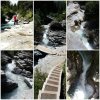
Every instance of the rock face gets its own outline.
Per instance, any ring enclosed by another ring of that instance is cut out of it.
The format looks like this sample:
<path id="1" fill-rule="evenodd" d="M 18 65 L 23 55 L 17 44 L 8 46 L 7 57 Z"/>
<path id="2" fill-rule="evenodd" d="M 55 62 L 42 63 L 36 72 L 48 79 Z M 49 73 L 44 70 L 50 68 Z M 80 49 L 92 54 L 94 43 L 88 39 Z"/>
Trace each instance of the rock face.
<path id="1" fill-rule="evenodd" d="M 11 80 L 7 79 L 6 75 L 2 70 L 1 72 L 1 90 L 2 92 L 0 93 L 10 92 L 14 90 L 14 89 L 18 87 L 18 84 L 14 82 Z"/>
<path id="2" fill-rule="evenodd" d="M 84 10 L 81 9 L 79 4 L 77 3 L 70 2 L 68 5 L 67 9 L 67 13 L 68 23 L 67 24 L 72 27 L 73 26 L 79 26 L 80 24 L 84 19 Z"/>
<path id="3" fill-rule="evenodd" d="M 11 63 L 12 62 L 12 58 L 8 56 L 3 52 L 2 51 L 1 60 L 1 67 L 2 65 L 1 69 L 3 70 L 7 67 L 5 66 L 7 63 Z"/>
<path id="4" fill-rule="evenodd" d="M 50 23 L 50 28 L 49 29 L 53 31 L 56 31 L 63 30 L 63 29 L 62 25 L 58 22 L 54 22 L 54 21 Z"/>
<path id="5" fill-rule="evenodd" d="M 79 52 L 74 52 L 76 51 L 72 52 L 74 51 L 69 51 L 67 54 L 68 57 L 67 62 L 68 63 L 67 66 L 67 75 L 66 73 L 67 77 L 67 85 L 70 86 L 66 89 L 68 89 L 67 92 L 70 96 L 71 97 L 73 97 L 74 94 L 76 90 L 75 90 L 77 86 L 80 79 L 79 77 L 80 77 L 84 70 L 83 67 L 83 62 L 81 56 L 80 57 Z M 95 94 L 98 95 L 98 92 L 97 87 L 98 87 L 97 83 L 99 83 L 99 81 L 95 81 L 99 79 L 97 76 L 95 80 L 93 80 L 94 74 L 95 76 L 97 72 L 98 74 L 99 68 L 99 55 L 98 57 L 99 53 L 98 55 L 99 52 L 95 51 L 85 51 L 85 52 L 83 51 L 85 55 L 86 52 L 87 57 L 86 55 L 87 59 L 89 55 L 92 57 L 90 61 L 91 61 L 91 64 L 87 72 L 86 73 L 86 78 L 87 84 L 88 84 L 93 87 L 94 91 L 93 96 L 89 98 L 92 98 Z M 99 96 L 95 97 L 96 98 Z M 82 82 L 82 79 L 81 80 Z"/>
<path id="6" fill-rule="evenodd" d="M 51 22 L 49 29 L 49 31 L 47 35 L 47 36 L 49 40 L 49 45 L 58 46 L 67 44 L 66 43 L 66 32 L 65 28 L 66 24 L 64 20 L 61 22 Z"/>
<path id="7" fill-rule="evenodd" d="M 30 52 L 25 51 L 27 52 L 23 51 L 19 51 L 19 53 L 18 51 L 14 57 L 15 61 L 17 67 L 13 69 L 15 70 L 11 71 L 16 74 L 21 74 L 23 76 L 27 77 L 32 78 L 33 70 L 33 52 L 29 51 Z"/>
<path id="8" fill-rule="evenodd" d="M 99 47 L 99 30 L 95 27 L 99 25 L 95 25 L 93 24 L 97 22 L 93 21 L 90 22 L 89 20 L 85 25 L 84 27 L 85 35 L 88 39 L 88 41 L 92 46 L 94 49 L 98 49 Z"/>
<path id="9" fill-rule="evenodd" d="M 34 65 L 36 65 L 37 64 L 39 59 L 43 58 L 48 54 L 46 53 L 38 50 L 34 50 Z"/>

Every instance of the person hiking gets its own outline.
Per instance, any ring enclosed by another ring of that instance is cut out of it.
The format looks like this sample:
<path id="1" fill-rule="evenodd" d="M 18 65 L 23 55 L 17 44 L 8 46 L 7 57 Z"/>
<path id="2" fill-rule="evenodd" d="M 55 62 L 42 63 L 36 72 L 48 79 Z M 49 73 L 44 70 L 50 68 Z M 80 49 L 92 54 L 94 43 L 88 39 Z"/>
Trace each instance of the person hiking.
<path id="1" fill-rule="evenodd" d="M 13 17 L 14 21 L 14 25 L 18 24 L 18 22 L 17 15 L 14 15 Z"/>

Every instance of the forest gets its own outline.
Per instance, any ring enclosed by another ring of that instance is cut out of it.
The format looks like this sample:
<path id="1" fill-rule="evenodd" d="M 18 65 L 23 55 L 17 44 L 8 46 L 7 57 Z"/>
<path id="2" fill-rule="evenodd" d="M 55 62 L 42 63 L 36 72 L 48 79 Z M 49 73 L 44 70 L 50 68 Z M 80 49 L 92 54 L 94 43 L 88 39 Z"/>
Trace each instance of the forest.
<path id="1" fill-rule="evenodd" d="M 41 2 L 37 1 L 35 1 L 34 6 L 34 22 L 35 20 L 34 25 L 35 25 L 34 28 L 35 30 L 33 31 L 38 32 L 42 24 L 47 24 L 51 22 L 52 20 L 52 18 L 53 18 L 58 21 L 61 21 L 65 19 L 66 17 L 66 2 L 65 1 L 61 2 L 63 1 L 53 1 L 47 2 L 49 1 L 43 1 L 41 6 Z M 47 17 L 48 15 L 49 17 L 50 15 L 51 19 Z"/>
<path id="2" fill-rule="evenodd" d="M 18 14 L 20 19 L 20 20 L 24 20 L 25 19 L 31 21 L 33 20 L 33 1 L 27 1 L 29 2 L 25 1 L 22 2 L 20 0 L 16 6 L 16 4 L 12 5 L 9 1 L 2 1 L 1 4 L 2 8 L 1 6 L 1 20 L 2 18 L 1 22 L 2 24 L 6 23 L 5 20 L 6 16 L 8 16 L 10 21 L 11 18 L 12 20 L 13 15 Z"/>

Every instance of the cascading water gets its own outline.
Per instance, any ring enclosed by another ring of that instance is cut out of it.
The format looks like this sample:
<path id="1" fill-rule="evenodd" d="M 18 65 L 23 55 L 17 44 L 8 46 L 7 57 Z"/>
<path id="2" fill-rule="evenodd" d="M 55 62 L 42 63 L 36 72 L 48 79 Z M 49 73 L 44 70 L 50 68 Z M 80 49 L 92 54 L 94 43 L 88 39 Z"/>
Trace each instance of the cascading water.
<path id="1" fill-rule="evenodd" d="M 79 100 L 88 99 L 93 93 L 93 87 L 88 84 L 86 80 L 86 75 L 87 71 L 89 68 L 91 64 L 92 59 L 91 61 L 92 56 L 91 56 L 90 52 L 81 51 L 79 52 L 83 60 L 83 71 L 81 75 L 80 76 L 79 81 L 74 94 L 73 99 L 74 100 Z"/>
<path id="2" fill-rule="evenodd" d="M 49 41 L 47 37 L 47 36 L 49 29 L 49 24 L 47 25 L 43 25 L 45 29 L 43 36 L 43 38 L 42 42 L 46 45 L 47 45 Z"/>
<path id="3" fill-rule="evenodd" d="M 87 39 L 84 35 L 85 34 L 84 31 L 84 26 L 86 22 L 83 22 L 80 27 L 81 28 L 74 33 L 78 34 L 80 37 L 80 38 L 82 41 L 85 47 L 89 50 L 93 50 L 93 49 L 90 45 Z"/>
<path id="4" fill-rule="evenodd" d="M 13 75 L 12 71 L 16 66 L 15 62 L 16 61 L 12 60 L 12 63 L 7 64 L 6 68 L 7 67 L 7 69 L 5 71 L 5 73 L 8 79 L 9 79 L 15 82 L 16 83 L 18 83 L 18 88 L 17 88 L 11 92 L 7 93 L 3 95 L 2 99 L 7 99 L 5 98 L 10 99 L 16 99 L 14 98 L 19 99 L 25 95 L 25 91 L 29 90 L 29 88 L 24 81 L 24 77 L 20 75 L 14 74 Z"/>

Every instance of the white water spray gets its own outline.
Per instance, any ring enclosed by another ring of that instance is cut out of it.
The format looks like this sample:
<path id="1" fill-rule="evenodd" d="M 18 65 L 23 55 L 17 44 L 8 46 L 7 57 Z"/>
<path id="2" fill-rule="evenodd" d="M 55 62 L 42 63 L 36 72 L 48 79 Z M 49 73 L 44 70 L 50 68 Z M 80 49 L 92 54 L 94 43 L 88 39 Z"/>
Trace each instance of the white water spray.
<path id="1" fill-rule="evenodd" d="M 12 80 L 13 82 L 18 83 L 18 88 L 16 88 L 13 92 L 7 93 L 6 92 L 6 96 L 5 94 L 3 98 L 6 99 L 7 98 L 8 99 L 12 99 L 12 100 L 16 98 L 17 99 L 24 98 L 22 97 L 26 95 L 26 91 L 31 90 L 29 88 L 24 81 L 24 77 L 23 76 L 12 73 L 13 69 L 17 66 L 16 65 L 14 60 L 12 60 L 12 63 L 9 63 L 5 66 L 7 67 L 5 73 L 8 79 Z"/>
<path id="2" fill-rule="evenodd" d="M 80 38 L 82 41 L 85 47 L 89 50 L 93 50 L 93 49 L 90 45 L 86 37 L 84 37 L 84 28 L 85 22 L 83 22 L 80 27 L 81 28 L 74 33 L 78 34 L 80 37 Z"/>
<path id="3" fill-rule="evenodd" d="M 49 41 L 47 37 L 48 32 L 49 28 L 49 23 L 48 25 L 44 25 L 45 30 L 43 35 L 43 39 L 42 42 L 47 45 Z"/>
<path id="4" fill-rule="evenodd" d="M 93 93 L 93 87 L 91 87 L 88 83 L 87 85 L 86 78 L 86 74 L 91 64 L 91 60 L 92 56 L 87 52 L 79 52 L 83 60 L 83 73 L 81 74 L 77 88 L 73 97 L 73 100 L 79 100 L 88 99 Z"/>

